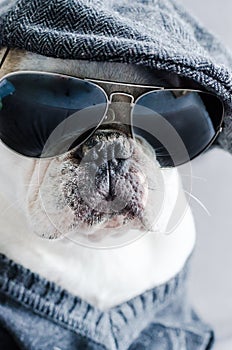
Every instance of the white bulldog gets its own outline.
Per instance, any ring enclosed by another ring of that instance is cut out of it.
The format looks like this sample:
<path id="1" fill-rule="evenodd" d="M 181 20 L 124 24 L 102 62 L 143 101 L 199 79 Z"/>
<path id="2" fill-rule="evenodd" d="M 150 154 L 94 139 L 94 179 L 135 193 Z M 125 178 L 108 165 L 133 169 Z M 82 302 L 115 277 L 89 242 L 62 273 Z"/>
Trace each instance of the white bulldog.
<path id="1" fill-rule="evenodd" d="M 126 193 L 135 199 L 128 209 L 110 216 L 93 209 L 90 205 L 74 205 L 81 193 L 75 192 L 75 180 L 82 181 L 85 174 L 80 162 L 73 153 L 64 156 L 45 159 L 38 159 L 25 157 L 9 149 L 4 143 L 0 143 L 1 164 L 0 177 L 1 210 L 0 227 L 0 252 L 31 270 L 50 280 L 102 310 L 106 310 L 167 281 L 181 270 L 193 249 L 195 241 L 195 232 L 194 221 L 182 188 L 177 168 L 160 168 L 157 163 L 155 153 L 148 142 L 140 138 L 130 139 L 118 131 L 101 127 L 94 133 L 96 153 L 116 142 L 129 152 L 128 165 L 123 175 L 118 181 L 118 198 Z M 98 79 L 118 82 L 118 91 L 133 94 L 133 86 L 125 87 L 121 82 L 132 84 L 175 87 L 186 86 L 186 81 L 171 76 L 163 82 L 157 72 L 139 66 L 107 62 L 102 63 L 74 60 L 66 60 L 51 58 L 15 49 L 9 52 L 2 65 L 0 73 L 1 80 L 8 73 L 31 70 L 58 73 L 80 78 Z M 108 182 L 100 177 L 100 184 L 88 198 L 95 205 L 95 209 L 105 205 L 108 196 L 115 188 L 112 179 Z M 164 198 L 157 204 L 159 208 L 154 208 L 154 223 L 148 215 L 149 227 L 141 221 L 138 212 L 147 210 L 151 213 L 161 191 Z M 177 224 L 170 234 L 166 234 L 168 224 L 181 198 L 182 212 L 178 217 Z M 86 140 L 85 157 L 91 148 Z M 109 179 L 115 176 L 105 170 Z M 103 88 L 109 93 L 110 85 Z M 4 48 L 1 53 L 2 57 L 6 54 Z M 104 243 L 108 236 L 113 239 Z M 122 228 L 123 232 L 114 238 Z M 110 247 L 115 249 L 97 249 Z M 134 148 L 130 154 L 131 144 Z M 112 154 L 109 160 L 115 159 Z M 88 178 L 86 184 L 88 188 Z"/>

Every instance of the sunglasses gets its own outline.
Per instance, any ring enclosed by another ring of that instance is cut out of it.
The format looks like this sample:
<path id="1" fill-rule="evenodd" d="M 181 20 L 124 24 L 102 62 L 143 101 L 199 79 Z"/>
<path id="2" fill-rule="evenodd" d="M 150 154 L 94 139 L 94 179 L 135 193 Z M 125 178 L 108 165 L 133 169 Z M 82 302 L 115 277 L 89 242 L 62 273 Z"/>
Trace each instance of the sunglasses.
<path id="1" fill-rule="evenodd" d="M 38 158 L 47 158 L 59 156 L 81 146 L 101 126 L 108 125 L 112 127 L 122 124 L 127 126 L 128 134 L 133 138 L 143 138 L 152 146 L 156 153 L 157 159 L 161 167 L 171 167 L 179 165 L 193 159 L 209 147 L 217 137 L 222 128 L 224 109 L 223 102 L 214 94 L 197 90 L 185 89 L 168 89 L 161 87 L 120 83 L 90 79 L 84 79 L 53 73 L 27 71 L 11 73 L 4 76 L 0 81 L 0 138 L 5 145 L 16 152 L 24 156 Z M 117 96 L 126 101 L 122 103 L 129 107 L 128 117 L 117 117 L 117 102 L 112 102 Z M 133 95 L 122 91 L 118 91 L 118 86 L 127 91 L 130 87 L 133 91 Z M 114 87 L 109 94 L 105 91 L 105 86 Z"/>

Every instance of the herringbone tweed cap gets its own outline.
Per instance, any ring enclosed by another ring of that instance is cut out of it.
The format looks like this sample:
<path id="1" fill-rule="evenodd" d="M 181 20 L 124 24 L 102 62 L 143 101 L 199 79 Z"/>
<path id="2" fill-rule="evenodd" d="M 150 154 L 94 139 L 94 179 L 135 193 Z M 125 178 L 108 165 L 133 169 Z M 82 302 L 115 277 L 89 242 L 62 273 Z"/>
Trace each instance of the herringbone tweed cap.
<path id="1" fill-rule="evenodd" d="M 226 108 L 225 126 L 219 138 L 219 143 L 226 149 L 232 152 L 232 101 L 231 97 L 232 89 L 232 59 L 229 53 L 218 40 L 203 27 L 174 0 L 81 0 L 18 0 L 0 0 L 1 7 L 0 12 L 0 46 L 17 47 L 52 57 L 133 63 L 177 73 L 196 81 L 223 98 Z"/>

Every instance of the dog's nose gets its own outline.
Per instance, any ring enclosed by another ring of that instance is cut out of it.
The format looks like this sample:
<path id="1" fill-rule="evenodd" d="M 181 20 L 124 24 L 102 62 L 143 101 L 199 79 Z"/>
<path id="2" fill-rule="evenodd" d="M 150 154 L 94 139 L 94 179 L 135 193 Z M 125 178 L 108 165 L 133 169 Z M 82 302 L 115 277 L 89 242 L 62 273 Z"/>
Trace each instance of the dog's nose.
<path id="1" fill-rule="evenodd" d="M 95 190 L 99 192 L 103 196 L 106 201 L 111 201 L 120 194 L 116 192 L 117 183 L 120 177 L 123 178 L 128 171 L 128 164 L 127 160 L 132 157 L 133 149 L 131 139 L 126 136 L 123 132 L 116 130 L 102 129 L 104 130 L 98 130 L 80 147 L 73 154 L 73 158 L 78 157 L 80 161 L 80 166 L 87 169 L 88 177 L 94 178 L 95 186 Z"/>
<path id="2" fill-rule="evenodd" d="M 118 194 L 116 191 L 115 181 L 121 173 L 122 175 L 125 165 L 125 160 L 121 159 L 114 159 L 103 163 L 97 170 L 95 176 L 95 182 L 96 190 L 100 191 L 104 197 L 106 201 L 111 201 L 115 199 Z"/>

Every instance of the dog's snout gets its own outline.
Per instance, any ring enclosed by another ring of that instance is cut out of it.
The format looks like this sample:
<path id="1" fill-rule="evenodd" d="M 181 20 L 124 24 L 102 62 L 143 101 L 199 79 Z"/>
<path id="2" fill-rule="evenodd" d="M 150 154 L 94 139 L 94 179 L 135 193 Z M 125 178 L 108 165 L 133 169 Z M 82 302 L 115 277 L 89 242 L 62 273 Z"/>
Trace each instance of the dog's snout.
<path id="1" fill-rule="evenodd" d="M 113 220 L 114 227 L 128 224 L 128 222 L 132 222 L 140 227 L 142 218 L 146 215 L 145 210 L 148 200 L 148 181 L 150 181 L 150 173 L 154 169 L 151 162 L 144 162 L 144 157 L 148 159 L 142 147 L 125 133 L 113 128 L 100 128 L 78 148 L 78 160 L 76 154 L 76 150 L 70 153 L 67 159 L 62 164 L 62 195 L 77 221 L 87 225 L 88 229 L 96 229 L 95 224 L 100 225 L 111 225 Z"/>
<path id="2" fill-rule="evenodd" d="M 125 134 L 116 130 L 111 130 L 99 130 L 90 138 L 84 143 L 79 151 L 79 156 L 81 153 L 81 165 L 91 167 L 91 173 L 95 180 L 96 191 L 99 191 L 106 201 L 112 201 L 117 196 L 116 191 L 116 184 L 121 174 L 122 177 L 126 170 L 126 160 L 130 158 L 132 154 L 132 147 L 130 141 Z"/>
<path id="3" fill-rule="evenodd" d="M 129 138 L 121 131 L 117 130 L 108 130 L 98 130 L 85 142 L 72 153 L 72 157 L 80 159 L 85 162 L 94 163 L 99 167 L 104 164 L 112 160 L 115 161 L 118 159 L 126 159 L 130 158 L 133 152 L 133 148 Z"/>

